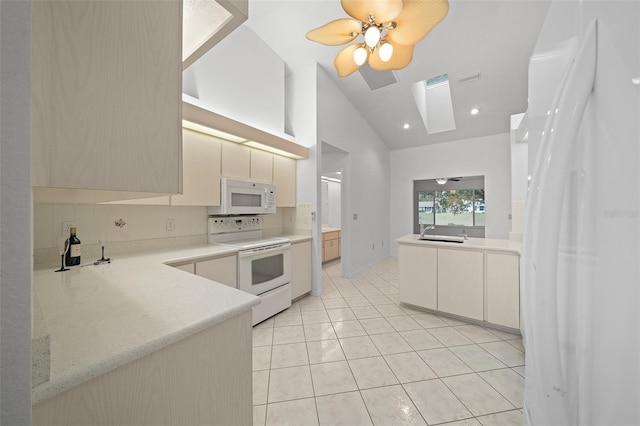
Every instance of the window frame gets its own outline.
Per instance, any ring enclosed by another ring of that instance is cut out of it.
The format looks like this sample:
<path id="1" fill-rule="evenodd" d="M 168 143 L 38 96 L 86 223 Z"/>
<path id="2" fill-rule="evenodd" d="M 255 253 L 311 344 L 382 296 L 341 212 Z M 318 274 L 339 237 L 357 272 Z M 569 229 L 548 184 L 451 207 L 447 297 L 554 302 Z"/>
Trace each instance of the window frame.
<path id="1" fill-rule="evenodd" d="M 467 233 L 471 236 L 483 238 L 485 231 L 485 225 L 476 225 L 476 190 L 485 190 L 484 185 L 484 176 L 461 177 L 459 181 L 448 180 L 445 184 L 438 184 L 435 179 L 414 180 L 413 191 L 413 229 L 416 234 L 420 233 L 419 216 L 420 218 L 419 205 L 419 192 L 428 192 L 433 193 L 434 202 L 432 207 L 433 215 L 433 223 L 436 228 L 438 234 L 452 235 L 463 232 Z M 452 190 L 473 190 L 472 209 L 473 225 L 440 225 L 436 224 L 436 192 L 441 191 L 449 191 Z M 484 196 L 485 204 L 485 221 L 486 219 L 486 192 Z"/>

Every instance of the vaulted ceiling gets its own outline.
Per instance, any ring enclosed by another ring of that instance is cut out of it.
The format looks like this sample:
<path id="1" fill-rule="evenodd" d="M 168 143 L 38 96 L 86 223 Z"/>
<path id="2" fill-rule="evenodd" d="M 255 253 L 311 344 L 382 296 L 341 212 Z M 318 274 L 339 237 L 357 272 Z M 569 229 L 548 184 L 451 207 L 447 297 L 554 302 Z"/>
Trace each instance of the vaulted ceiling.
<path id="1" fill-rule="evenodd" d="M 524 112 L 527 108 L 527 70 L 529 61 L 549 5 L 547 0 L 450 0 L 449 14 L 428 36 L 415 46 L 413 61 L 406 68 L 392 72 L 397 82 L 375 90 L 370 89 L 359 71 L 345 78 L 338 77 L 333 64 L 335 56 L 344 46 L 326 46 L 306 40 L 305 33 L 335 19 L 348 17 L 337 0 L 249 0 L 249 18 L 245 24 L 259 36 L 284 60 L 289 68 L 316 62 L 325 70 L 390 149 L 397 149 L 508 132 L 510 115 Z M 456 129 L 438 133 L 428 133 L 412 91 L 412 85 L 442 74 L 448 74 Z M 471 115 L 470 110 L 475 107 L 481 111 L 476 115 Z M 464 81 L 468 77 L 478 73 L 479 77 Z M 409 126 L 408 130 L 403 127 L 406 122 Z"/>

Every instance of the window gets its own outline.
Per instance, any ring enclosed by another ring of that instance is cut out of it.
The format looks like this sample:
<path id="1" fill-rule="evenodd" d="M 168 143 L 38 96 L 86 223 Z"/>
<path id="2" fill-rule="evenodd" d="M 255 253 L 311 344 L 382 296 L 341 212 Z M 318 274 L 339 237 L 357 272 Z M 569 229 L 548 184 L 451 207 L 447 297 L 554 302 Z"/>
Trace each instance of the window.
<path id="1" fill-rule="evenodd" d="M 445 184 L 439 184 L 434 180 L 426 180 L 414 181 L 414 201 L 415 205 L 414 224 L 414 232 L 419 233 L 420 224 L 433 225 L 438 228 L 445 227 L 445 235 L 448 226 L 450 231 L 454 233 L 473 230 L 469 235 L 484 237 L 485 209 L 484 176 L 456 178 L 449 178 Z"/>

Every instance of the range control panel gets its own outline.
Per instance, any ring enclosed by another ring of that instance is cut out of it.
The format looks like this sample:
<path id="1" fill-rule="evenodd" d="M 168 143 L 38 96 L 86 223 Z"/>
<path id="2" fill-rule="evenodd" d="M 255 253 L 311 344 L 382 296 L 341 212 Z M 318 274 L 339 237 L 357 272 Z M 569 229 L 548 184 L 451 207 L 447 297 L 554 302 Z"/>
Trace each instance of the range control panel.
<path id="1" fill-rule="evenodd" d="M 209 217 L 208 222 L 209 230 L 209 234 L 218 234 L 234 232 L 261 230 L 263 218 L 259 216 L 228 216 L 224 217 L 220 216 L 221 217 Z"/>

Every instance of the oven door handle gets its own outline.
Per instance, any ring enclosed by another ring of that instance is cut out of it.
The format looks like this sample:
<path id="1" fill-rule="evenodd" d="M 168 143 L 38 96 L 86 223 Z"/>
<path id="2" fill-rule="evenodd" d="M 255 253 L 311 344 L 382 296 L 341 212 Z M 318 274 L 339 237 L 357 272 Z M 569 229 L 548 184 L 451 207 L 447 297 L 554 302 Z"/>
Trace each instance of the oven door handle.
<path id="1" fill-rule="evenodd" d="M 291 244 L 289 243 L 282 243 L 284 244 L 279 244 L 275 246 L 271 246 L 268 248 L 257 248 L 248 250 L 240 251 L 239 253 L 239 257 L 242 258 L 255 256 L 257 254 L 267 254 L 289 248 Z"/>

